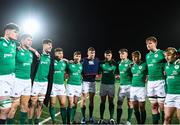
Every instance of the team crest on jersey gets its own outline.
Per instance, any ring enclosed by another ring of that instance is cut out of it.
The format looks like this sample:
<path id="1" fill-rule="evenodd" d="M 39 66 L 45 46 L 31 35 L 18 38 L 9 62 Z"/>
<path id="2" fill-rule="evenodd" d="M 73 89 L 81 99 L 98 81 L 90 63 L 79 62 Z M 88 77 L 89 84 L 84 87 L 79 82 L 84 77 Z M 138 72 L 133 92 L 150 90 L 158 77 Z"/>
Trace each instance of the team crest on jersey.
<path id="1" fill-rule="evenodd" d="M 169 66 L 166 66 L 166 69 L 169 69 Z"/>
<path id="2" fill-rule="evenodd" d="M 129 66 L 127 65 L 129 64 L 125 64 L 125 67 Z"/>
<path id="3" fill-rule="evenodd" d="M 155 54 L 154 57 L 157 58 L 158 56 L 158 54 Z"/>
<path id="4" fill-rule="evenodd" d="M 55 67 L 57 64 L 58 63 L 54 63 Z"/>
<path id="5" fill-rule="evenodd" d="M 26 54 L 22 53 L 20 54 L 23 56 Z"/>
<path id="6" fill-rule="evenodd" d="M 74 68 L 75 66 L 73 63 L 72 67 Z"/>
<path id="7" fill-rule="evenodd" d="M 175 65 L 174 67 L 175 69 L 179 69 L 179 65 Z"/>
<path id="8" fill-rule="evenodd" d="M 3 43 L 3 46 L 9 46 L 5 43 Z"/>
<path id="9" fill-rule="evenodd" d="M 142 69 L 142 66 L 139 66 L 139 69 Z"/>

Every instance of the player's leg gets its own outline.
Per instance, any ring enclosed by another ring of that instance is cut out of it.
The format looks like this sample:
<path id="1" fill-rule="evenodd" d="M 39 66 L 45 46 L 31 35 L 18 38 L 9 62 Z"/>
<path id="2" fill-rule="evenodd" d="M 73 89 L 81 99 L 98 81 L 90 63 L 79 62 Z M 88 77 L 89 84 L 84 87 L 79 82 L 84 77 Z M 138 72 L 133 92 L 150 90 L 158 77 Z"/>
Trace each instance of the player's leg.
<path id="1" fill-rule="evenodd" d="M 26 122 L 26 120 L 28 116 L 29 106 L 28 108 L 28 103 L 30 99 L 30 95 L 22 95 L 20 101 L 20 124 L 25 124 Z"/>
<path id="2" fill-rule="evenodd" d="M 55 118 L 56 111 L 55 108 L 56 100 L 56 96 L 51 96 L 50 103 L 49 111 L 52 121 L 53 125 L 54 124 L 56 123 Z"/>
<path id="3" fill-rule="evenodd" d="M 116 121 L 117 119 L 117 124 L 120 124 L 121 117 L 123 112 L 122 107 L 125 96 L 125 93 L 123 93 L 123 89 L 125 89 L 121 86 L 120 88 L 119 86 L 118 95 L 117 108 L 117 114 Z"/>
<path id="4" fill-rule="evenodd" d="M 29 104 L 29 108 L 28 117 L 28 122 L 29 124 L 33 124 L 33 120 L 35 109 L 37 106 L 38 96 L 37 95 L 35 96 L 31 96 Z"/>
<path id="5" fill-rule="evenodd" d="M 153 124 L 158 124 L 159 120 L 159 113 L 158 109 L 159 107 L 157 97 L 154 95 L 156 95 L 155 91 L 155 87 L 153 86 L 155 86 L 155 82 L 153 81 L 148 81 L 147 84 L 147 95 L 149 98 L 150 103 L 151 103 L 152 117 Z"/>
<path id="6" fill-rule="evenodd" d="M 110 124 L 114 124 L 115 123 L 114 118 L 114 98 L 115 90 L 115 86 L 113 85 L 109 85 L 108 89 L 109 87 L 108 94 L 108 98 L 109 106 L 110 120 Z"/>
<path id="7" fill-rule="evenodd" d="M 126 91 L 127 101 L 128 109 L 128 113 L 127 124 L 130 124 L 131 123 L 131 119 L 133 112 L 133 104 L 130 100 L 130 91 L 131 87 L 132 86 L 128 85 Z"/>
<path id="8" fill-rule="evenodd" d="M 29 108 L 28 105 L 30 99 L 31 91 L 31 80 L 23 80 L 21 84 L 21 86 L 24 86 L 20 99 L 20 124 L 24 124 L 28 122 L 25 121 L 27 120 Z"/>
<path id="9" fill-rule="evenodd" d="M 93 114 L 94 106 L 94 99 L 95 93 L 93 92 L 89 92 L 89 120 L 92 125 L 94 122 Z"/>
<path id="10" fill-rule="evenodd" d="M 180 106 L 177 110 L 177 117 L 179 121 L 179 125 L 180 123 Z"/>
<path id="11" fill-rule="evenodd" d="M 59 101 L 60 107 L 61 116 L 63 121 L 63 125 L 64 124 L 68 123 L 66 121 L 67 116 L 66 103 L 66 95 L 58 95 L 57 97 Z"/>
<path id="12" fill-rule="evenodd" d="M 20 98 L 19 97 L 15 97 L 11 100 L 13 100 L 11 107 L 11 109 L 8 114 L 7 123 L 8 124 L 14 124 L 14 117 L 17 110 L 17 108 L 20 104 Z"/>
<path id="13" fill-rule="evenodd" d="M 145 101 L 141 101 L 143 102 L 139 102 L 140 114 L 141 124 L 145 124 L 146 118 L 146 114 L 145 105 Z"/>
<path id="14" fill-rule="evenodd" d="M 136 118 L 138 124 L 141 124 L 140 114 L 139 107 L 139 102 L 136 100 L 132 101 L 133 104 L 134 114 Z"/>
<path id="15" fill-rule="evenodd" d="M 156 94 L 158 98 L 158 102 L 160 110 L 160 114 L 162 122 L 163 124 L 164 120 L 164 103 L 166 95 L 165 90 L 165 80 L 157 80 L 159 81 L 155 81 L 157 85 L 157 87 L 155 89 Z"/>
<path id="16" fill-rule="evenodd" d="M 72 109 L 74 105 L 74 97 L 72 96 L 68 96 L 68 102 L 67 115 L 67 124 L 72 123 L 72 115 L 73 111 L 72 110 L 74 109 Z"/>
<path id="17" fill-rule="evenodd" d="M 57 97 L 60 105 L 60 110 L 63 123 L 64 124 L 68 123 L 67 122 L 66 120 L 67 116 L 66 103 L 66 89 L 64 85 L 65 84 L 61 85 L 58 85 Z"/>
<path id="18" fill-rule="evenodd" d="M 86 109 L 86 101 L 88 94 L 89 90 L 88 92 L 89 88 L 89 86 L 90 82 L 83 82 L 82 85 L 82 89 L 81 102 L 81 112 L 82 116 L 81 123 L 84 124 L 86 123 L 85 113 Z"/>
<path id="19" fill-rule="evenodd" d="M 171 124 L 171 121 L 174 113 L 176 109 L 175 107 L 165 107 L 165 111 L 164 109 L 165 113 L 164 124 L 167 125 L 167 124 Z"/>
<path id="20" fill-rule="evenodd" d="M 11 107 L 12 101 L 10 97 L 6 96 L 0 96 L 0 124 L 5 124 L 7 117 Z"/>
<path id="21" fill-rule="evenodd" d="M 43 108 L 43 102 L 45 98 L 45 94 L 39 94 L 38 97 L 37 106 L 35 112 L 35 122 L 34 120 L 35 124 L 37 124 L 39 123 L 39 121 Z"/>
<path id="22" fill-rule="evenodd" d="M 145 124 L 146 118 L 146 111 L 145 107 L 146 95 L 146 91 L 145 87 L 139 87 L 137 91 L 136 90 L 137 96 L 137 97 L 139 104 L 140 114 L 141 124 Z"/>
<path id="23" fill-rule="evenodd" d="M 100 87 L 100 96 L 101 100 L 100 105 L 100 120 L 97 122 L 100 124 L 102 124 L 104 121 L 103 122 L 104 114 L 106 99 L 106 97 L 108 93 L 107 92 L 107 86 L 103 84 L 101 84 Z"/>

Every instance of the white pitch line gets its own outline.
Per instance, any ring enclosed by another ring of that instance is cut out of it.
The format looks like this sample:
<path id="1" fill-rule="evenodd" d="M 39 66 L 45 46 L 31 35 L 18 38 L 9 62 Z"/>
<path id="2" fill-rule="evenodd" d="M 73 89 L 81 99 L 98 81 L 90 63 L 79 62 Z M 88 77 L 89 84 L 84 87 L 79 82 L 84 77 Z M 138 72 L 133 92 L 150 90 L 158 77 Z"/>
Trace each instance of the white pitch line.
<path id="1" fill-rule="evenodd" d="M 49 117 L 45 119 L 38 124 L 41 125 L 50 120 L 51 120 L 51 117 Z M 59 112 L 55 114 L 55 118 L 56 117 L 61 114 L 60 113 L 60 112 Z M 82 101 L 81 100 L 77 102 L 79 103 L 78 104 Z M 96 93 L 97 94 L 99 91 L 96 92 Z M 89 97 L 88 95 L 87 100 Z"/>

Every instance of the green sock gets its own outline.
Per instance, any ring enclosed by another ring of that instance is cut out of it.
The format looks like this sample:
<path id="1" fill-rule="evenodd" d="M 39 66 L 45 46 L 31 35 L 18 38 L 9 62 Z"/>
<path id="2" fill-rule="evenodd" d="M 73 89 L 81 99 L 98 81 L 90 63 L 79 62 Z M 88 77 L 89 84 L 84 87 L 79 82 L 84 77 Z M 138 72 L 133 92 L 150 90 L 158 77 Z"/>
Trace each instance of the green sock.
<path id="1" fill-rule="evenodd" d="M 28 124 L 33 124 L 33 120 L 32 119 L 28 119 Z"/>
<path id="2" fill-rule="evenodd" d="M 72 107 L 71 119 L 70 119 L 72 123 L 74 120 L 74 119 L 76 112 L 77 107 L 75 106 Z"/>
<path id="3" fill-rule="evenodd" d="M 49 107 L 49 110 L 51 118 L 53 122 L 54 124 L 55 122 L 55 114 L 56 112 L 55 107 Z"/>
<path id="4" fill-rule="evenodd" d="M 161 115 L 162 125 L 164 121 L 164 111 L 161 111 Z"/>
<path id="5" fill-rule="evenodd" d="M 117 108 L 117 124 L 120 124 L 120 121 L 122 113 L 122 109 L 121 108 Z"/>
<path id="6" fill-rule="evenodd" d="M 146 109 L 145 111 L 141 111 L 141 124 L 145 124 L 146 118 Z"/>
<path id="7" fill-rule="evenodd" d="M 94 106 L 90 106 L 89 104 L 89 117 L 91 118 L 93 116 L 93 112 Z"/>
<path id="8" fill-rule="evenodd" d="M 138 110 L 134 112 L 136 119 L 138 124 L 141 124 L 140 113 Z"/>
<path id="9" fill-rule="evenodd" d="M 14 118 L 8 118 L 7 120 L 7 124 L 14 124 Z"/>
<path id="10" fill-rule="evenodd" d="M 114 104 L 113 103 L 109 103 L 109 109 L 110 115 L 110 119 L 113 119 L 114 111 Z"/>
<path id="11" fill-rule="evenodd" d="M 34 122 L 34 124 L 39 124 L 39 119 L 37 117 Z"/>
<path id="12" fill-rule="evenodd" d="M 67 110 L 67 124 L 70 124 L 71 115 L 72 109 L 73 108 L 68 107 Z"/>
<path id="13" fill-rule="evenodd" d="M 152 114 L 153 122 L 153 124 L 158 124 L 159 118 L 159 114 Z"/>
<path id="14" fill-rule="evenodd" d="M 81 107 L 81 109 L 82 117 L 86 118 L 85 117 L 86 106 L 85 106 Z"/>
<path id="15" fill-rule="evenodd" d="M 20 110 L 20 124 L 25 124 L 26 122 L 27 116 L 27 112 L 21 112 Z"/>
<path id="16" fill-rule="evenodd" d="M 100 119 L 103 119 L 105 107 L 105 103 L 100 103 Z"/>
<path id="17" fill-rule="evenodd" d="M 61 115 L 63 123 L 64 124 L 68 123 L 66 121 L 67 112 L 65 106 L 64 108 L 60 108 Z"/>
<path id="18" fill-rule="evenodd" d="M 128 117 L 127 121 L 131 122 L 132 112 L 133 114 L 133 108 L 128 108 Z"/>

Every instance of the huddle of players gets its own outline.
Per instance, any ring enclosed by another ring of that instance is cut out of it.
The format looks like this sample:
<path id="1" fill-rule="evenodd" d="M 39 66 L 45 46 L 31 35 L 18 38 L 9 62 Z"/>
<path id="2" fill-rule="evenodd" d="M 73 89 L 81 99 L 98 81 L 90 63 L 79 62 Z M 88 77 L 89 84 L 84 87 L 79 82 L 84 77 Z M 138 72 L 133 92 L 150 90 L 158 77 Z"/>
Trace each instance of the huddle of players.
<path id="1" fill-rule="evenodd" d="M 147 94 L 151 103 L 153 123 L 156 124 L 160 119 L 159 107 L 160 108 L 162 120 L 166 124 L 170 124 L 173 113 L 177 110 L 178 119 L 180 119 L 180 67 L 179 69 L 180 63 L 177 50 L 171 47 L 167 48 L 164 52 L 157 48 L 157 39 L 154 37 L 147 37 L 146 42 L 147 48 L 150 52 L 146 56 L 146 62 L 141 61 L 141 54 L 138 50 L 132 53 L 132 61 L 128 59 L 128 49 L 120 49 L 119 53 L 121 61 L 117 63 L 112 59 L 112 53 L 110 49 L 104 52 L 104 61 L 99 61 L 95 56 L 95 49 L 91 47 L 88 49 L 87 56 L 81 60 L 81 53 L 78 51 L 74 52 L 73 59 L 69 61 L 63 58 L 63 51 L 60 47 L 55 49 L 54 57 L 50 54 L 52 47 L 52 41 L 48 39 L 44 40 L 41 54 L 31 47 L 32 43 L 32 36 L 25 34 L 20 37 L 20 43 L 17 41 L 19 29 L 16 24 L 7 24 L 4 29 L 4 36 L 0 40 L 0 66 L 0 82 L 1 86 L 0 91 L 0 124 L 4 124 L 7 120 L 7 124 L 13 124 L 13 119 L 18 106 L 20 105 L 20 124 L 26 123 L 27 118 L 29 124 L 33 124 L 33 116 L 35 124 L 39 123 L 39 119 L 42 111 L 43 103 L 47 104 L 50 95 L 50 105 L 49 110 L 53 123 L 55 123 L 55 109 L 56 99 L 58 99 L 60 106 L 60 110 L 63 122 L 63 124 L 69 123 L 73 123 L 79 97 L 81 96 L 81 106 L 82 118 L 81 123 L 86 123 L 85 110 L 86 112 L 86 99 L 89 94 L 89 122 L 94 123 L 93 113 L 94 105 L 94 98 L 96 90 L 96 86 L 95 81 L 96 75 L 100 73 L 102 75 L 100 89 L 100 95 L 101 99 L 100 106 L 100 120 L 97 122 L 100 124 L 104 123 L 103 118 L 106 100 L 106 96 L 108 96 L 110 120 L 111 125 L 116 122 L 113 120 L 114 110 L 115 78 L 118 70 L 120 77 L 120 84 L 118 94 L 116 123 L 119 124 L 123 112 L 122 105 L 125 97 L 127 97 L 128 103 L 128 113 L 127 124 L 130 124 L 133 110 L 138 124 L 144 124 L 146 119 L 145 100 Z M 64 75 L 66 71 L 68 74 L 68 80 L 66 85 L 64 85 Z M 66 98 L 68 101 L 68 106 L 66 109 Z M 147 89 L 144 87 L 147 81 Z M 166 58 L 167 64 L 165 61 Z"/>

